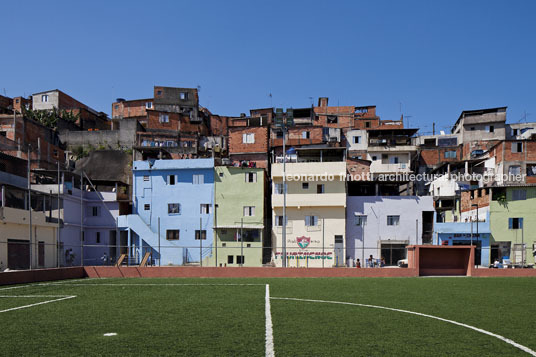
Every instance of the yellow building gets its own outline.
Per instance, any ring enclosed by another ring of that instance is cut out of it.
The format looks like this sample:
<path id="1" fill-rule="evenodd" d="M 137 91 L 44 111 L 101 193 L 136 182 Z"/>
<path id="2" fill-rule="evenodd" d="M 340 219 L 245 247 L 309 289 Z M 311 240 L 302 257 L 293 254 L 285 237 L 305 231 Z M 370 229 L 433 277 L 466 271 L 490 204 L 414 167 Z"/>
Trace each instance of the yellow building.
<path id="1" fill-rule="evenodd" d="M 324 162 L 302 162 L 296 157 L 296 162 L 286 163 L 287 196 L 286 205 L 287 226 L 286 231 L 286 242 L 283 242 L 283 207 L 284 203 L 283 186 L 283 164 L 279 163 L 272 164 L 272 213 L 273 217 L 272 232 L 273 260 L 276 266 L 283 267 L 284 253 L 283 247 L 285 244 L 287 267 L 332 267 L 345 265 L 345 220 L 346 198 L 346 185 L 345 181 L 346 165 L 344 161 Z"/>
<path id="2" fill-rule="evenodd" d="M 30 251 L 29 236 L 29 211 L 23 209 L 8 207 L 0 207 L 0 272 L 8 268 L 12 270 L 30 268 L 30 253 L 32 258 L 32 269 L 57 267 L 57 250 L 56 246 L 57 228 L 57 223 L 49 223 L 50 220 L 45 212 L 41 211 L 32 211 L 32 242 Z"/>

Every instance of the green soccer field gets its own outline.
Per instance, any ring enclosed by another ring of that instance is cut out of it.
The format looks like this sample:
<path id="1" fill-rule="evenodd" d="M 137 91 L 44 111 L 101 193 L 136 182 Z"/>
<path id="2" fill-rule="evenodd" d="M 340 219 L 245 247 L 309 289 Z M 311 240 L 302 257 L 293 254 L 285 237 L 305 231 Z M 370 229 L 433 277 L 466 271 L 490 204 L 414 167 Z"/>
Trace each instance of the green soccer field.
<path id="1" fill-rule="evenodd" d="M 533 355 L 536 348 L 536 278 L 415 278 L 205 279 L 160 279 L 91 279 L 62 281 L 0 288 L 0 355 L 56 355 L 263 356 L 273 350 L 276 356 L 436 356 L 440 355 L 491 356 Z"/>

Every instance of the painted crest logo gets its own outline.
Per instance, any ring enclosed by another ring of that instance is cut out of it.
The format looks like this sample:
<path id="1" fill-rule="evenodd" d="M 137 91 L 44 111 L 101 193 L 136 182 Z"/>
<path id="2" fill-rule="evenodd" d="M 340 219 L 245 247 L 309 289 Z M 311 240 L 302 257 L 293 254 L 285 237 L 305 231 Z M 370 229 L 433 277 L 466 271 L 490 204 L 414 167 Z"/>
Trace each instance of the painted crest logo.
<path id="1" fill-rule="evenodd" d="M 312 238 L 303 236 L 301 237 L 296 237 L 297 243 L 300 247 L 300 248 L 305 249 L 310 243 Z"/>

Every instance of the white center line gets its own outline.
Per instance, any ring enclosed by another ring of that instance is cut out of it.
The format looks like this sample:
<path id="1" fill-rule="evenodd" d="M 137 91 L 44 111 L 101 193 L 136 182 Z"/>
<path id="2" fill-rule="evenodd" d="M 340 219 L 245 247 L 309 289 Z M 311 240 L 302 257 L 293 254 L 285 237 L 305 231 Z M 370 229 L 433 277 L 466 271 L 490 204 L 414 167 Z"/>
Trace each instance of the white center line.
<path id="1" fill-rule="evenodd" d="M 270 299 L 269 284 L 266 284 L 265 308 L 266 330 L 266 342 L 265 353 L 266 357 L 275 357 L 274 349 L 273 334 L 273 329 L 271 315 Z"/>

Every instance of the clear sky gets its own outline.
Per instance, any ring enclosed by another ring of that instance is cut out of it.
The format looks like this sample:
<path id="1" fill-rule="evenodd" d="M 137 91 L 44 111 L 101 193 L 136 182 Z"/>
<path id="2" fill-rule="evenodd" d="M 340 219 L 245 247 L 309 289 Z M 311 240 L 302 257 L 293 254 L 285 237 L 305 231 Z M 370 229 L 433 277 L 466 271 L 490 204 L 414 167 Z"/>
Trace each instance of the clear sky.
<path id="1" fill-rule="evenodd" d="M 112 102 L 119 97 L 130 99 L 151 97 L 153 85 L 201 88 L 200 102 L 215 114 L 236 115 L 257 107 L 307 107 L 320 96 L 329 96 L 331 105 L 377 105 L 377 113 L 384 119 L 399 119 L 401 112 L 407 116 L 411 127 L 420 127 L 422 133 L 430 132 L 433 121 L 437 130 L 448 130 L 463 110 L 502 106 L 508 106 L 508 122 L 518 122 L 527 111 L 529 121 L 536 121 L 536 1 L 293 1 L 153 1 L 6 1 L 1 5 L 0 92 L 9 96 L 26 95 L 41 91 L 58 88 L 97 110 L 110 113 Z"/>

